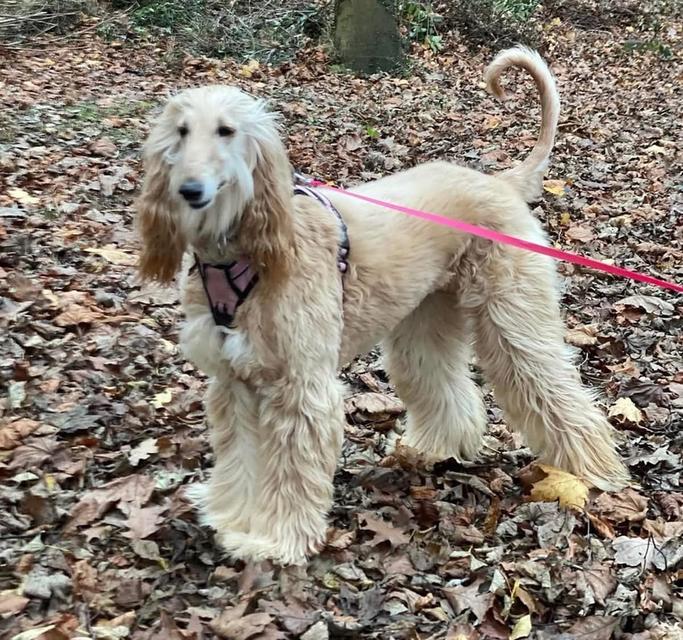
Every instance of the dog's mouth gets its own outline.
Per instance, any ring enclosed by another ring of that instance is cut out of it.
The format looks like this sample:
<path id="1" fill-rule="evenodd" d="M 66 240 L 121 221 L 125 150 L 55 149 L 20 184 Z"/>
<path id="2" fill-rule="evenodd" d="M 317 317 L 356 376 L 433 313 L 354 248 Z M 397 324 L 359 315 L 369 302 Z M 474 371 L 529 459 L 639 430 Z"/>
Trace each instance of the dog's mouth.
<path id="1" fill-rule="evenodd" d="M 190 207 L 194 210 L 198 211 L 206 208 L 214 201 L 214 197 L 205 200 L 201 202 L 192 202 L 188 203 Z M 225 180 L 218 184 L 216 191 L 216 195 L 220 192 L 222 188 L 226 186 L 229 183 Z"/>

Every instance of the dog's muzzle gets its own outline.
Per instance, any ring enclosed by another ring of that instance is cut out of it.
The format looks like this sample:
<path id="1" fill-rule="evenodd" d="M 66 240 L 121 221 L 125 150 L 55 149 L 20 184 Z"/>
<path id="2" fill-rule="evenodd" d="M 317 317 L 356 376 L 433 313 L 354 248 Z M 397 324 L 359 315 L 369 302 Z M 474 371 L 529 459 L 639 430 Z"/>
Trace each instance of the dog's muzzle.
<path id="1" fill-rule="evenodd" d="M 179 189 L 179 193 L 192 208 L 196 209 L 200 209 L 206 206 L 210 201 L 204 197 L 204 186 L 200 181 L 194 180 L 188 180 L 181 185 Z"/>

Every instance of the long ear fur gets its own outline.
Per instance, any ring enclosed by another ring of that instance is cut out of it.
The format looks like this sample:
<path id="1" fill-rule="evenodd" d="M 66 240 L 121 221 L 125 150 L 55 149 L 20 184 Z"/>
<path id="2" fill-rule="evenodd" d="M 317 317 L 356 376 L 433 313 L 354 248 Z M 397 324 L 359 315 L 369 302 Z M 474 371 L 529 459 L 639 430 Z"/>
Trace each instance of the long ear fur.
<path id="1" fill-rule="evenodd" d="M 253 174 L 254 180 L 254 197 L 247 207 L 241 224 L 240 235 L 243 248 L 269 277 L 277 277 L 287 273 L 295 253 L 292 201 L 292 174 L 284 147 L 277 133 L 277 129 L 272 124 L 272 135 L 258 141 L 258 160 Z"/>
<path id="2" fill-rule="evenodd" d="M 143 246 L 138 265 L 141 276 L 146 280 L 156 280 L 162 283 L 170 283 L 179 269 L 186 246 L 186 241 L 177 224 L 173 214 L 176 204 L 169 198 L 168 165 L 162 160 L 162 153 L 158 152 L 149 154 L 145 159 L 146 175 L 142 192 L 136 203 L 137 215 L 137 226 L 143 242 Z"/>

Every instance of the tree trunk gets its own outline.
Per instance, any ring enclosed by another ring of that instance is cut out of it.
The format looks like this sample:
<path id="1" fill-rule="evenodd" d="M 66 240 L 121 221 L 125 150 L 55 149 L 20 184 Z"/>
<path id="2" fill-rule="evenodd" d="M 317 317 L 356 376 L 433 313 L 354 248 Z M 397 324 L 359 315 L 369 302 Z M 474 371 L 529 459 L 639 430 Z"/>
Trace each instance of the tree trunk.
<path id="1" fill-rule="evenodd" d="M 373 73 L 379 71 L 391 71 L 400 66 L 403 58 L 402 44 L 397 21 L 397 10 L 395 0 L 336 0 L 334 41 L 337 54 L 341 62 L 355 71 L 363 73 Z"/>

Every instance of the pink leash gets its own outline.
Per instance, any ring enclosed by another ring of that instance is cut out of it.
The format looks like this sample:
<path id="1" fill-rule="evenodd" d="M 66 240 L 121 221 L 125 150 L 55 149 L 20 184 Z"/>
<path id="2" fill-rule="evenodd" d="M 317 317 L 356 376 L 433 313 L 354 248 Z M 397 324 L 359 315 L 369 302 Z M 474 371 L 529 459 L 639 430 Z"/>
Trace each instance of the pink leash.
<path id="1" fill-rule="evenodd" d="M 532 242 L 489 229 L 446 217 L 441 215 L 387 202 L 332 186 L 314 179 L 309 182 L 310 186 L 320 187 L 336 191 L 351 197 L 445 226 L 476 236 L 548 256 L 557 260 L 561 260 L 622 277 L 683 293 L 683 286 L 676 283 L 659 279 L 652 276 L 602 262 L 597 260 Z"/>

